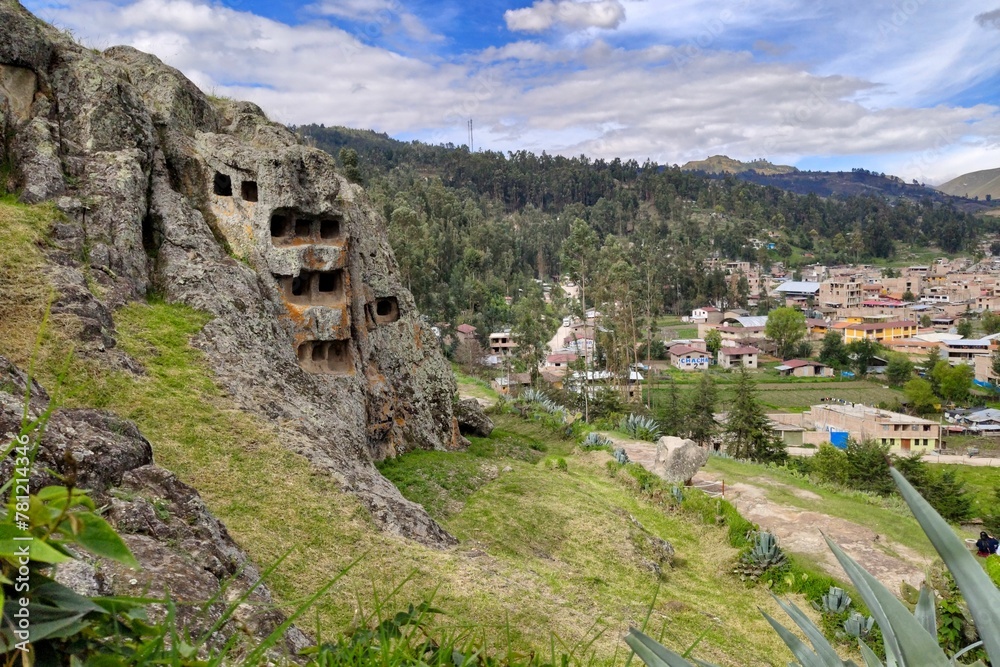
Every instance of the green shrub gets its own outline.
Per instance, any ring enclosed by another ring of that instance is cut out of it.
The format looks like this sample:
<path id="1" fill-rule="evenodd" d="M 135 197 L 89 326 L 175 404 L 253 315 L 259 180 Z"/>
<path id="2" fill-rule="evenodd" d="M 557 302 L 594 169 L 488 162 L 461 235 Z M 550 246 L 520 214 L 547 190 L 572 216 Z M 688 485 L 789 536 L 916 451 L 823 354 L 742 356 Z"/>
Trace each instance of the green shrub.
<path id="1" fill-rule="evenodd" d="M 850 485 L 853 488 L 878 494 L 884 496 L 891 494 L 896 490 L 889 473 L 888 443 L 884 445 L 871 440 L 859 442 L 850 440 L 846 452 Z"/>
<path id="2" fill-rule="evenodd" d="M 849 482 L 851 469 L 846 451 L 837 448 L 832 445 L 823 443 L 811 458 L 812 474 L 820 481 L 832 484 L 847 486 Z"/>

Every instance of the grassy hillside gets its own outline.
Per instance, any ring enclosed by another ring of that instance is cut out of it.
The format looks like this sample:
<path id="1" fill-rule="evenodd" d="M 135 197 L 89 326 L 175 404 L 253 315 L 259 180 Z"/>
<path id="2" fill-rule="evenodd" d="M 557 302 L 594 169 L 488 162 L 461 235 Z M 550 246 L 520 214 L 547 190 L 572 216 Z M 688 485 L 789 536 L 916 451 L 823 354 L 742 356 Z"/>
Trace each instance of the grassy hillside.
<path id="1" fill-rule="evenodd" d="M 736 550 L 729 546 L 724 529 L 670 513 L 640 497 L 635 488 L 608 476 L 605 453 L 573 454 L 571 445 L 528 423 L 503 419 L 496 435 L 461 453 L 418 452 L 384 467 L 408 495 L 422 501 L 463 543 L 453 550 L 437 551 L 380 533 L 362 506 L 299 456 L 282 448 L 268 422 L 241 412 L 221 393 L 202 357 L 188 342 L 206 322 L 206 315 L 174 304 L 133 304 L 115 313 L 120 346 L 144 366 L 145 374 L 137 377 L 71 354 L 72 321 L 54 322 L 38 353 L 39 378 L 52 389 L 61 375 L 64 405 L 101 407 L 136 421 L 153 445 L 155 460 L 197 488 L 234 537 L 258 563 L 268 564 L 291 552 L 270 583 L 281 606 L 289 609 L 348 565 L 352 570 L 320 601 L 306 629 L 320 628 L 325 638 L 369 621 L 376 608 L 391 612 L 428 598 L 449 613 L 444 622 L 454 630 L 521 653 L 550 650 L 580 652 L 589 644 L 598 664 L 625 663 L 620 636 L 649 617 L 650 631 L 675 647 L 687 647 L 705 632 L 699 655 L 726 665 L 785 662 L 787 653 L 756 609 L 778 612 L 763 588 L 745 589 L 727 574 Z M 0 292 L 5 300 L 0 352 L 23 362 L 30 357 L 50 289 L 42 277 L 32 284 L 30 274 L 42 264 L 41 248 L 52 211 L 28 208 L 0 201 Z M 677 548 L 677 564 L 661 578 L 648 568 L 631 516 Z M 24 285 L 27 292 L 11 299 L 13 285 Z"/>
<path id="2" fill-rule="evenodd" d="M 771 378 L 760 377 L 757 387 L 758 398 L 768 411 L 803 411 L 825 399 L 835 398 L 874 405 L 884 402 L 889 404 L 905 399 L 903 392 L 870 381 L 849 381 L 792 378 L 775 381 Z M 735 376 L 717 375 L 715 379 L 719 392 L 719 406 L 725 405 L 732 400 Z M 687 374 L 695 377 L 685 377 L 677 381 L 678 391 L 682 398 L 687 399 L 697 390 L 698 374 Z M 667 381 L 661 381 L 651 390 L 654 407 L 667 400 Z"/>
<path id="3" fill-rule="evenodd" d="M 940 191 L 953 196 L 985 199 L 987 195 L 991 195 L 993 199 L 1000 199 L 1000 168 L 970 172 L 935 187 Z"/>

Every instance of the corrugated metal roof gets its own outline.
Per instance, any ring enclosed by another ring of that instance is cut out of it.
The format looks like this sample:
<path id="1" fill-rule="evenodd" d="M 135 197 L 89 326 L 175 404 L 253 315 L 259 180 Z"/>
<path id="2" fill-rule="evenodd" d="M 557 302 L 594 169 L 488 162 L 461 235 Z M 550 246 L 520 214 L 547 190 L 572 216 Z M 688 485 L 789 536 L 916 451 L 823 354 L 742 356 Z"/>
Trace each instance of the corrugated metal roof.
<path id="1" fill-rule="evenodd" d="M 785 293 L 817 293 L 820 288 L 820 282 L 804 281 L 787 281 L 775 288 L 775 291 Z"/>
<path id="2" fill-rule="evenodd" d="M 742 316 L 735 318 L 744 328 L 757 327 L 765 327 L 769 316 Z"/>

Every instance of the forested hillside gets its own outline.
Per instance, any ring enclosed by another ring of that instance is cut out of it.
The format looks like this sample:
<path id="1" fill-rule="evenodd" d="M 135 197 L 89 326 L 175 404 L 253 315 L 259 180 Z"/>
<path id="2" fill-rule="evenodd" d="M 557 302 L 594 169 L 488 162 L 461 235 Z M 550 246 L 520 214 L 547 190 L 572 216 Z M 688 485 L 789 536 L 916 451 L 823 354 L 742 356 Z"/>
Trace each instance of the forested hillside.
<path id="1" fill-rule="evenodd" d="M 893 257 L 897 242 L 937 246 L 948 253 L 971 248 L 990 222 L 928 199 L 915 202 L 865 194 L 838 199 L 796 194 L 729 176 L 714 178 L 651 162 L 593 160 L 527 153 L 468 152 L 468 148 L 400 142 L 375 132 L 304 125 L 296 130 L 317 146 L 339 156 L 347 174 L 364 183 L 390 223 L 391 238 L 401 269 L 421 308 L 435 318 L 453 321 L 460 316 L 489 328 L 512 321 L 514 315 L 501 297 L 532 293 L 533 278 L 546 279 L 587 265 L 594 274 L 594 297 L 609 279 L 618 293 L 635 290 L 637 309 L 645 313 L 682 312 L 707 300 L 745 301 L 746 295 L 728 285 L 720 273 L 705 269 L 710 257 L 756 261 L 764 265 L 783 260 L 792 271 L 807 252 L 811 261 L 831 263 Z M 773 250 L 754 248 L 753 237 L 775 242 Z M 566 245 L 577 220 L 581 223 L 570 248 Z"/>

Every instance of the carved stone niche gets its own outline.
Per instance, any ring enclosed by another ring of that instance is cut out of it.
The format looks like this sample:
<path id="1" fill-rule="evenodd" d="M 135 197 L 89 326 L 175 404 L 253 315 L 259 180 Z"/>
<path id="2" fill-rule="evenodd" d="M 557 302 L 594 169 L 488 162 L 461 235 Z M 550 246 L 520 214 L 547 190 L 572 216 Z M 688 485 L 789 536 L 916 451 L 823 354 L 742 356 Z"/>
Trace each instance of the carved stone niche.
<path id="1" fill-rule="evenodd" d="M 290 209 L 279 209 L 272 213 L 270 227 L 272 243 L 276 246 L 323 245 L 337 245 L 343 241 L 343 229 L 342 218 L 335 216 L 327 216 L 321 217 L 302 214 Z"/>
<path id="2" fill-rule="evenodd" d="M 258 185 L 256 181 L 248 180 L 241 181 L 241 198 L 247 202 L 257 202 L 259 196 L 258 189 Z"/>
<path id="3" fill-rule="evenodd" d="M 400 318 L 400 313 L 397 297 L 382 297 L 369 302 L 365 304 L 365 312 L 366 326 L 368 330 L 375 329 L 377 326 L 394 322 Z"/>
<path id="4" fill-rule="evenodd" d="M 233 195 L 232 182 L 231 177 L 220 172 L 216 172 L 213 179 L 213 191 L 215 195 L 223 197 L 232 197 Z"/>
<path id="5" fill-rule="evenodd" d="M 304 342 L 298 347 L 297 356 L 300 367 L 307 372 L 318 374 L 350 374 L 353 369 L 353 361 L 350 340 L 343 340 L 321 341 L 317 340 Z"/>
<path id="6" fill-rule="evenodd" d="M 315 306 L 338 307 L 343 306 L 347 300 L 345 273 L 343 269 L 339 269 L 332 271 L 325 272 L 315 271 L 303 271 L 297 276 L 281 276 L 277 278 L 285 299 L 291 304 L 303 306 Z"/>

